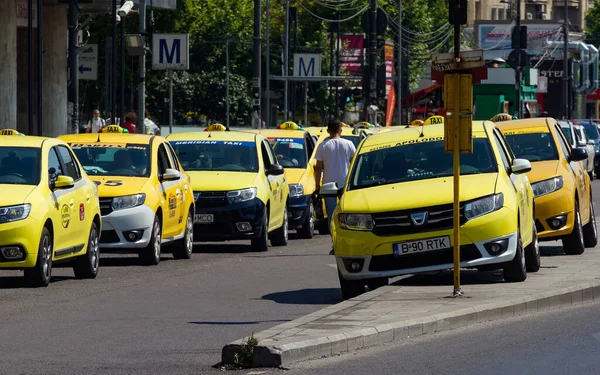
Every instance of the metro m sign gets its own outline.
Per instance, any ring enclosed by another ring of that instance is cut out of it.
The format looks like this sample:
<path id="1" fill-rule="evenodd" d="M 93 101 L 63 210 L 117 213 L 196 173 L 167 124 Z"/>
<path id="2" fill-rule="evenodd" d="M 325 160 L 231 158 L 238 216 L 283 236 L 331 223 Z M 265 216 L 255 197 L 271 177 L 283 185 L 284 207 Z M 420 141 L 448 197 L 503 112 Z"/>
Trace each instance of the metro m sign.
<path id="1" fill-rule="evenodd" d="M 188 34 L 153 34 L 152 47 L 152 70 L 189 70 L 189 41 Z"/>
<path id="2" fill-rule="evenodd" d="M 321 54 L 305 53 L 294 53 L 294 70 L 293 77 L 317 77 L 321 75 Z"/>

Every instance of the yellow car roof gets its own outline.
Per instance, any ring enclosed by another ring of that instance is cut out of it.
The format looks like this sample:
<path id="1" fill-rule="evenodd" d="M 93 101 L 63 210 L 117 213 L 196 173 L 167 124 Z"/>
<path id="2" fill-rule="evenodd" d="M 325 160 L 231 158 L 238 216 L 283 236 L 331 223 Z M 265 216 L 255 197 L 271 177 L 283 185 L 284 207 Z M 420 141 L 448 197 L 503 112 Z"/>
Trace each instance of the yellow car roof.
<path id="1" fill-rule="evenodd" d="M 0 145 L 12 146 L 17 147 L 41 147 L 42 143 L 46 140 L 51 139 L 46 137 L 28 136 L 22 136 L 11 135 L 7 136 L 0 136 Z"/>
<path id="2" fill-rule="evenodd" d="M 167 138 L 168 141 L 179 141 L 202 140 L 236 141 L 241 141 L 254 142 L 257 135 L 255 133 L 244 131 L 225 131 L 221 132 L 190 132 L 176 133 L 170 134 Z"/>
<path id="3" fill-rule="evenodd" d="M 259 134 L 261 134 L 268 138 L 280 137 L 291 138 L 304 138 L 306 131 L 304 130 L 299 130 L 277 129 L 252 129 L 248 130 L 243 131 L 245 132 Z"/>
<path id="4" fill-rule="evenodd" d="M 156 136 L 152 135 L 140 134 L 116 133 L 80 133 L 82 134 L 64 135 L 60 136 L 57 138 L 69 143 L 79 142 L 86 143 L 126 143 L 149 144 L 151 139 Z"/>
<path id="5" fill-rule="evenodd" d="M 529 119 L 525 119 L 508 121 L 498 122 L 495 126 L 504 133 L 508 132 L 529 133 L 550 132 L 545 118 L 531 118 Z"/>
<path id="6" fill-rule="evenodd" d="M 397 143 L 405 141 L 416 140 L 421 139 L 425 140 L 430 139 L 443 140 L 444 136 L 444 124 L 436 124 L 417 127 L 412 126 L 399 128 L 393 131 L 382 133 L 376 133 L 372 135 L 365 140 L 361 149 L 360 153 L 368 152 L 382 145 Z M 493 126 L 493 123 L 484 121 L 473 121 L 472 130 L 473 137 L 487 137 L 485 130 L 486 126 Z"/>

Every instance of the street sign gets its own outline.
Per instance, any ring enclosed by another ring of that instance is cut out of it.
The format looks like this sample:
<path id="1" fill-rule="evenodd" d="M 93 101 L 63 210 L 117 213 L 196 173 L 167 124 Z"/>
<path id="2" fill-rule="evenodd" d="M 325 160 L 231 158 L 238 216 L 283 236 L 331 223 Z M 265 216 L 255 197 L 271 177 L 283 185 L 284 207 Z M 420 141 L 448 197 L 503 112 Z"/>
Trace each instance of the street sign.
<path id="1" fill-rule="evenodd" d="M 78 76 L 80 80 L 97 80 L 98 51 L 98 44 L 88 44 L 78 49 L 78 58 L 79 62 L 77 68 L 79 72 Z"/>
<path id="2" fill-rule="evenodd" d="M 152 70 L 189 70 L 189 38 L 188 34 L 153 34 L 152 47 Z"/>
<path id="3" fill-rule="evenodd" d="M 293 77 L 315 77 L 321 75 L 321 62 L 322 58 L 321 54 L 307 53 L 294 53 L 294 70 Z"/>
<path id="4" fill-rule="evenodd" d="M 438 71 L 445 71 L 469 69 L 484 66 L 483 50 L 475 50 L 471 51 L 460 51 L 460 61 L 456 63 L 454 53 L 439 53 L 434 55 L 433 60 L 432 68 Z"/>
<path id="5" fill-rule="evenodd" d="M 445 151 L 448 153 L 453 153 L 455 149 L 458 137 L 458 146 L 460 153 L 473 153 L 472 128 L 472 74 L 446 74 L 444 88 L 444 108 L 446 112 L 445 127 L 444 126 L 445 138 Z"/>

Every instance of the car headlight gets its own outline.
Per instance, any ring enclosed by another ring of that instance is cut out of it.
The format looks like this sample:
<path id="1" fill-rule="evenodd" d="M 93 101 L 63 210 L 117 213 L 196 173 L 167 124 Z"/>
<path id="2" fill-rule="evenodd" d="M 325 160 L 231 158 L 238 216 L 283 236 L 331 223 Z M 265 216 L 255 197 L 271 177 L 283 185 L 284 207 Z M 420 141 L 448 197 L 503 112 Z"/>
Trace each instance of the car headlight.
<path id="1" fill-rule="evenodd" d="M 23 204 L 19 205 L 4 207 L 0 207 L 0 223 L 5 223 L 17 221 L 22 220 L 27 218 L 30 212 L 31 208 L 31 204 Z"/>
<path id="2" fill-rule="evenodd" d="M 374 225 L 374 220 L 370 214 L 338 214 L 338 220 L 341 228 L 345 229 L 354 230 L 362 230 L 369 231 L 373 229 Z"/>
<path id="3" fill-rule="evenodd" d="M 504 200 L 503 197 L 503 193 L 487 196 L 470 202 L 465 205 L 465 218 L 468 220 L 493 212 L 503 207 Z"/>
<path id="4" fill-rule="evenodd" d="M 131 208 L 139 206 L 144 204 L 146 195 L 143 193 L 139 193 L 141 194 L 137 194 L 126 196 L 117 197 L 113 198 L 112 205 L 113 210 L 117 210 Z"/>
<path id="5" fill-rule="evenodd" d="M 248 201 L 256 198 L 257 190 L 255 187 L 244 189 L 232 191 L 227 192 L 227 198 L 229 203 L 232 204 Z"/>
<path id="6" fill-rule="evenodd" d="M 562 188 L 564 183 L 564 180 L 562 176 L 556 176 L 556 177 L 531 184 L 534 193 L 534 197 L 542 196 L 553 192 L 558 190 Z"/>
<path id="7" fill-rule="evenodd" d="M 291 184 L 289 185 L 290 193 L 290 197 L 297 198 L 302 197 L 304 194 L 304 189 L 302 184 Z"/>

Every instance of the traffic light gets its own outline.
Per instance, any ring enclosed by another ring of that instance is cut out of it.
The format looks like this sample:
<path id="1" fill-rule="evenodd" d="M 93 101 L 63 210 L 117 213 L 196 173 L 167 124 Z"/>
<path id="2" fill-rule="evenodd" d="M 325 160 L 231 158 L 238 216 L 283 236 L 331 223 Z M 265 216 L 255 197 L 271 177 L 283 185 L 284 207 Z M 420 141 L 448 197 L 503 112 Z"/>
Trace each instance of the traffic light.
<path id="1" fill-rule="evenodd" d="M 467 0 L 450 0 L 449 5 L 449 23 L 452 25 L 463 25 L 467 24 Z"/>

